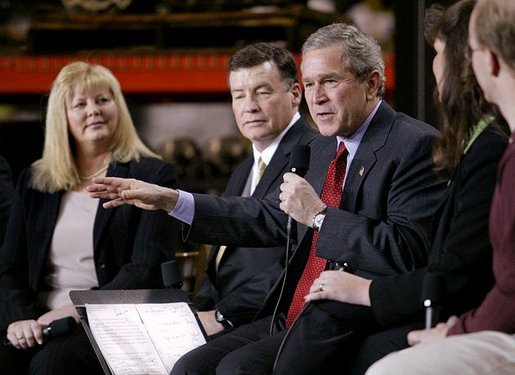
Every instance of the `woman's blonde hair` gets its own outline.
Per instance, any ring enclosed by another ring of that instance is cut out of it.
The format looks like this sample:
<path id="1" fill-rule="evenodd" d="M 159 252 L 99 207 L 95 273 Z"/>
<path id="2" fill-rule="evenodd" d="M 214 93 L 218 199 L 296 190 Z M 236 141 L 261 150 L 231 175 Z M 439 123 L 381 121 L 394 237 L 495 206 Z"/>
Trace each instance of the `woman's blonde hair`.
<path id="1" fill-rule="evenodd" d="M 69 131 L 66 111 L 67 105 L 76 90 L 82 91 L 106 87 L 110 90 L 119 113 L 119 120 L 111 144 L 112 161 L 125 162 L 132 160 L 139 160 L 140 156 L 159 157 L 143 144 L 136 131 L 119 83 L 110 70 L 100 65 L 83 62 L 72 62 L 62 68 L 53 83 L 48 102 L 45 125 L 45 139 L 42 158 L 33 163 L 33 170 L 31 186 L 41 191 L 53 193 L 62 190 L 72 190 L 81 184 L 75 157 L 75 140 Z"/>

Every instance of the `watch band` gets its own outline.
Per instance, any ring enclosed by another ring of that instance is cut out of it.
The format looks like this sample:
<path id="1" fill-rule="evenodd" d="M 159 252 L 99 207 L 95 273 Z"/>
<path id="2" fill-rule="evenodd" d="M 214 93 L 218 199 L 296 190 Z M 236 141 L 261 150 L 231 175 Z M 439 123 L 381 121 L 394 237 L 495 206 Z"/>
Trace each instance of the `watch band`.
<path id="1" fill-rule="evenodd" d="M 218 323 L 222 324 L 222 326 L 226 329 L 234 327 L 234 326 L 232 323 L 232 322 L 225 318 L 223 314 L 217 309 L 215 311 L 215 318 Z"/>
<path id="2" fill-rule="evenodd" d="M 320 229 L 328 209 L 327 205 L 324 209 L 315 215 L 314 216 L 312 220 L 312 226 L 315 231 L 320 231 Z"/>

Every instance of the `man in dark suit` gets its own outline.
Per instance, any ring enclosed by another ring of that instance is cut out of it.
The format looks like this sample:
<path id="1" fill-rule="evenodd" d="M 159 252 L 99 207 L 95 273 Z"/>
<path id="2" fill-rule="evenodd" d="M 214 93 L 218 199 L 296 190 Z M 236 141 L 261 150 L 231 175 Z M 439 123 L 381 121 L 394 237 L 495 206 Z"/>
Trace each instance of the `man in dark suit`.
<path id="1" fill-rule="evenodd" d="M 296 63 L 290 52 L 268 43 L 256 43 L 247 46 L 238 51 L 231 57 L 228 67 L 228 80 L 232 96 L 233 110 L 238 127 L 242 135 L 252 142 L 252 154 L 236 168 L 228 181 L 224 196 L 250 196 L 261 199 L 278 188 L 287 169 L 289 161 L 289 156 L 294 145 L 306 143 L 317 134 L 301 117 L 298 110 L 302 95 L 297 72 Z M 251 321 L 284 268 L 285 256 L 285 247 L 281 246 L 256 249 L 255 248 L 214 246 L 209 257 L 208 267 L 199 292 L 194 300 L 200 318 L 209 335 L 216 333 L 227 327 L 235 327 Z"/>
<path id="2" fill-rule="evenodd" d="M 235 373 L 270 373 L 285 336 L 299 314 L 298 307 L 310 286 L 308 272 L 316 277 L 321 271 L 318 267 L 321 262 L 331 268 L 351 263 L 356 273 L 370 278 L 406 272 L 426 263 L 432 225 L 432 217 L 444 187 L 433 173 L 431 149 L 438 132 L 428 125 L 393 110 L 382 98 L 384 94 L 384 64 L 379 46 L 374 39 L 352 26 L 334 23 L 317 31 L 304 43 L 301 69 L 307 104 L 321 135 L 310 142 L 311 154 L 310 168 L 305 178 L 287 172 L 279 191 L 263 200 L 239 198 L 216 198 L 168 189 L 138 181 L 107 178 L 94 180 L 97 184 L 88 189 L 93 197 L 111 198 L 104 207 L 132 204 L 145 209 L 162 209 L 190 225 L 183 228 L 186 236 L 207 242 L 231 245 L 244 244 L 259 246 L 285 243 L 288 214 L 297 221 L 296 246 L 288 263 L 287 276 L 278 281 L 268 296 L 256 320 L 238 328 L 188 353 L 177 362 L 172 373 Z M 319 353 L 296 351 L 296 360 L 307 359 Z M 289 340 L 283 349 L 287 352 L 294 351 L 299 343 Z M 349 319 L 355 314 L 362 314 L 361 309 L 349 310 Z M 288 373 L 307 372 L 307 368 L 296 369 Z M 341 193 L 341 199 L 334 198 Z"/>
<path id="3" fill-rule="evenodd" d="M 10 208 L 13 190 L 13 185 L 10 168 L 8 162 L 4 158 L 0 156 L 0 248 L 2 244 L 5 232 L 9 215 Z"/>

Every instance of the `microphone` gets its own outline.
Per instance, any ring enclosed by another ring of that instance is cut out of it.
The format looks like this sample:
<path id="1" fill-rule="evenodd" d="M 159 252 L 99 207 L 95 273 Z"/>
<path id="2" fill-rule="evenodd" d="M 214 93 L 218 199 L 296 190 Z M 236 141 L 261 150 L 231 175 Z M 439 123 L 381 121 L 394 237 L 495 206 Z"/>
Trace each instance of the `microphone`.
<path id="1" fill-rule="evenodd" d="M 341 261 L 332 261 L 328 260 L 327 262 L 326 269 L 328 270 L 346 272 L 353 274 L 358 269 L 359 261 L 359 256 L 356 252 L 348 252 L 343 255 Z M 311 302 L 306 302 L 303 307 L 302 311 L 298 315 L 296 320 L 292 324 L 291 329 L 295 324 L 295 323 L 302 314 L 311 304 Z"/>
<path id="2" fill-rule="evenodd" d="M 161 273 L 163 284 L 167 289 L 173 288 L 176 289 L 180 289 L 183 284 L 183 278 L 181 273 L 178 267 L 176 259 L 161 263 Z"/>
<path id="3" fill-rule="evenodd" d="M 444 292 L 445 287 L 443 274 L 436 272 L 427 272 L 423 279 L 422 290 L 422 301 L 425 308 L 425 329 L 431 329 L 438 320 L 438 315 Z"/>
<path id="4" fill-rule="evenodd" d="M 77 324 L 74 318 L 70 316 L 63 318 L 54 321 L 49 324 L 49 326 L 43 329 L 43 334 L 45 338 L 49 339 L 55 337 L 61 336 L 69 333 L 73 331 Z M 13 346 L 13 344 L 4 336 L 3 342 L 3 346 Z"/>
<path id="5" fill-rule="evenodd" d="M 358 267 L 359 261 L 359 255 L 355 252 L 346 252 L 342 261 L 328 261 L 327 268 L 330 270 L 337 270 L 354 274 Z"/>
<path id="6" fill-rule="evenodd" d="M 310 147 L 307 145 L 295 145 L 292 150 L 290 157 L 289 167 L 289 171 L 298 175 L 304 177 L 307 172 L 309 168 L 310 154 Z"/>
<path id="7" fill-rule="evenodd" d="M 292 150 L 290 157 L 289 167 L 288 168 L 289 172 L 294 173 L 303 178 L 307 172 L 309 168 L 310 154 L 310 147 L 307 145 L 295 145 Z M 287 237 L 289 241 L 291 234 L 291 229 L 293 220 L 291 216 L 288 216 L 287 229 Z"/>

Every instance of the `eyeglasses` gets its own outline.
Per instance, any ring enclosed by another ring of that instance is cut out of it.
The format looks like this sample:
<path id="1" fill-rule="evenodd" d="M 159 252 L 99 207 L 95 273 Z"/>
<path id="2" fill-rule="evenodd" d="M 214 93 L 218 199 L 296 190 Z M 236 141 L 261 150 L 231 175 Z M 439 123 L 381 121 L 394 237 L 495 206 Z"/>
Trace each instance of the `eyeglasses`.
<path id="1" fill-rule="evenodd" d="M 468 45 L 465 52 L 465 57 L 469 60 L 471 60 L 474 53 L 475 52 L 480 51 L 486 49 L 486 47 L 482 47 L 474 48 L 470 47 L 470 45 Z"/>

